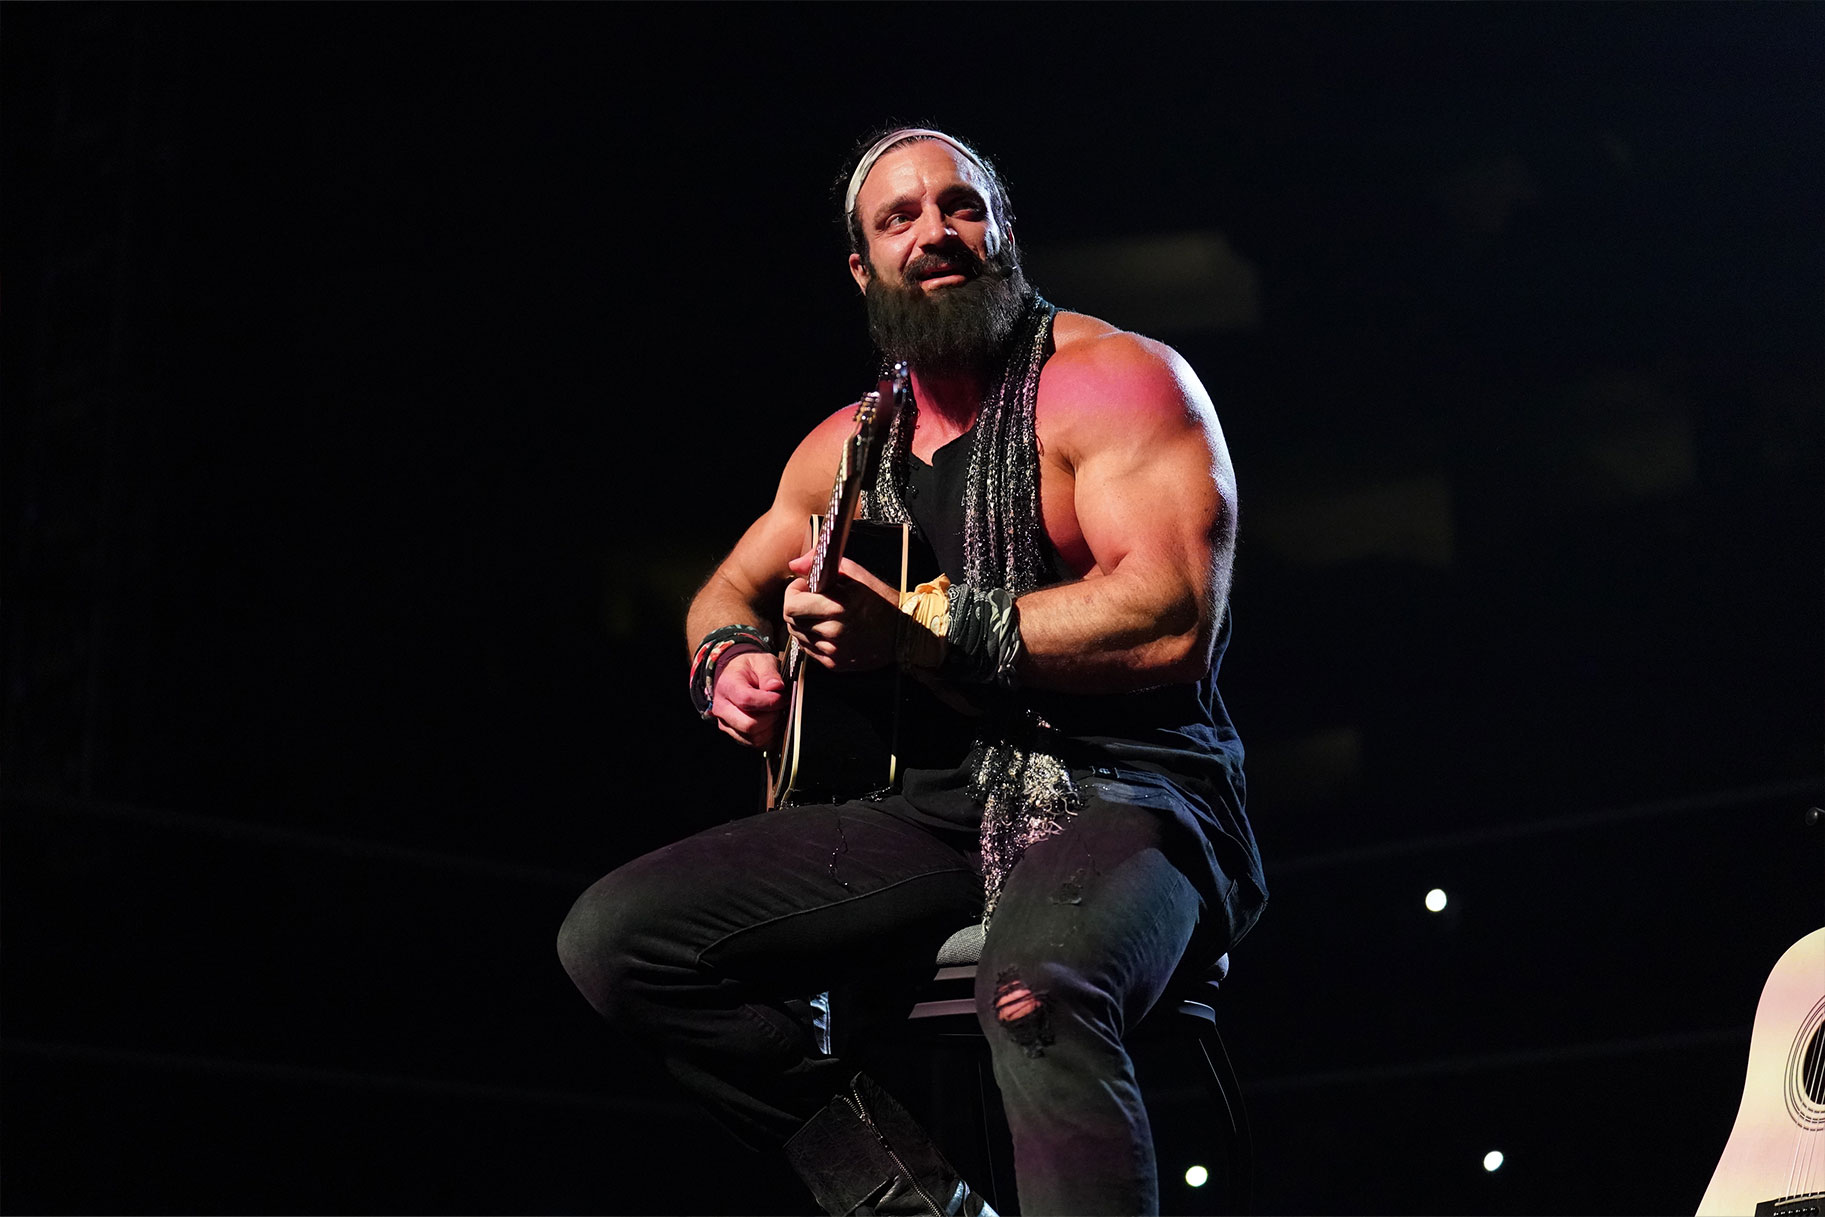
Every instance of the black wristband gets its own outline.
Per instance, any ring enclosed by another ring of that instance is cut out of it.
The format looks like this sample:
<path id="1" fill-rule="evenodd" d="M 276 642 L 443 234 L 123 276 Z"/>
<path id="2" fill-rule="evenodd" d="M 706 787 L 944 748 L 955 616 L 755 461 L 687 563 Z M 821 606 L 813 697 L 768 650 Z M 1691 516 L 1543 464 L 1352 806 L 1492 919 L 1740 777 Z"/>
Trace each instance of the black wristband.
<path id="1" fill-rule="evenodd" d="M 764 650 L 770 652 L 774 649 L 770 638 L 756 627 L 744 624 L 722 626 L 706 635 L 694 653 L 689 676 L 689 689 L 693 705 L 701 718 L 710 718 L 715 680 L 720 661 L 734 648 Z"/>
<path id="2" fill-rule="evenodd" d="M 1019 615 L 1013 594 L 1002 588 L 983 589 L 966 584 L 954 584 L 949 590 L 949 614 L 946 640 L 950 645 L 938 674 L 961 683 L 992 684 L 1005 688 L 1013 688 L 1017 680 L 1016 666 L 1024 648 L 1019 629 Z"/>

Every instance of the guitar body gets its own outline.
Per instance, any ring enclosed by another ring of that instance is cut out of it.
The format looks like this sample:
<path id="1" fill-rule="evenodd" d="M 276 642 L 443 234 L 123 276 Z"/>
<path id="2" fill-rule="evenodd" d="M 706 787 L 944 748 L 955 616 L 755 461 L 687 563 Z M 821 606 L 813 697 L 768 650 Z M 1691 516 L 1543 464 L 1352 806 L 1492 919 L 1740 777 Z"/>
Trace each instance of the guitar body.
<path id="1" fill-rule="evenodd" d="M 791 687 L 790 707 L 777 763 L 769 775 L 770 805 L 837 800 L 886 788 L 898 779 L 896 742 L 903 680 L 897 666 L 866 673 L 837 675 L 805 661 Z M 852 525 L 844 554 L 903 595 L 910 588 L 911 530 L 907 525 L 889 526 L 859 522 Z M 821 526 L 822 518 L 812 518 L 813 535 Z"/>
<path id="2" fill-rule="evenodd" d="M 1820 1212 L 1825 1198 L 1825 928 L 1804 936 L 1781 956 L 1764 987 L 1754 1022 L 1743 1097 L 1730 1138 L 1697 1210 L 1698 1217 L 1753 1217 Z"/>
<path id="3" fill-rule="evenodd" d="M 778 756 L 769 758 L 768 806 L 841 801 L 896 786 L 906 767 L 955 765 L 971 740 L 966 718 L 896 667 L 858 674 L 835 674 L 806 661 L 791 686 L 790 707 Z M 851 526 L 844 554 L 902 594 L 938 575 L 935 556 L 908 526 L 857 522 Z M 821 526 L 821 517 L 811 519 L 813 533 Z"/>

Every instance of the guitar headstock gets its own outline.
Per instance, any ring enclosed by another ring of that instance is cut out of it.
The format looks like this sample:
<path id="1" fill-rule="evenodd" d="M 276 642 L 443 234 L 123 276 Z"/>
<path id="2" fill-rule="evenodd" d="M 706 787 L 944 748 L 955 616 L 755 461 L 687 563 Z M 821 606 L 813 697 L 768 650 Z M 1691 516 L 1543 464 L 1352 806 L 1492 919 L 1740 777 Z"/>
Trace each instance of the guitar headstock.
<path id="1" fill-rule="evenodd" d="M 857 405 L 854 430 L 845 459 L 845 468 L 855 471 L 863 482 L 872 479 L 884 438 L 890 431 L 899 412 L 911 403 L 912 396 L 909 365 L 902 360 L 880 379 L 877 390 L 867 393 Z"/>
<path id="2" fill-rule="evenodd" d="M 875 477 L 886 438 L 899 411 L 911 403 L 912 393 L 908 364 L 900 361 L 880 381 L 878 390 L 867 393 L 856 405 L 851 435 L 842 448 L 842 457 L 826 513 L 819 524 L 814 545 L 815 557 L 809 580 L 812 591 L 823 591 L 826 570 L 833 556 L 839 559 L 864 486 Z"/>

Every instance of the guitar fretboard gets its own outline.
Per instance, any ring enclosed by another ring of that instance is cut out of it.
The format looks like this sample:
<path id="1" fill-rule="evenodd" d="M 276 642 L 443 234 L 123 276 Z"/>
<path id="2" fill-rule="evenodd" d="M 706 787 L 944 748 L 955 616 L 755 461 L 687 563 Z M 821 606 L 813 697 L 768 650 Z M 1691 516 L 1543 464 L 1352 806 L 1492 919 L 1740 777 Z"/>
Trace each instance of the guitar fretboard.
<path id="1" fill-rule="evenodd" d="M 826 589 L 835 539 L 853 515 L 853 507 L 860 488 L 854 484 L 854 477 L 864 464 L 860 459 L 867 447 L 873 444 L 880 393 L 872 391 L 856 404 L 855 427 L 843 447 L 842 457 L 825 513 L 821 520 L 813 546 L 813 565 L 806 579 L 810 590 L 820 593 Z M 801 649 L 797 639 L 791 639 L 781 666 L 787 678 L 792 680 L 798 673 L 802 663 Z M 840 561 L 840 548 L 834 555 Z"/>

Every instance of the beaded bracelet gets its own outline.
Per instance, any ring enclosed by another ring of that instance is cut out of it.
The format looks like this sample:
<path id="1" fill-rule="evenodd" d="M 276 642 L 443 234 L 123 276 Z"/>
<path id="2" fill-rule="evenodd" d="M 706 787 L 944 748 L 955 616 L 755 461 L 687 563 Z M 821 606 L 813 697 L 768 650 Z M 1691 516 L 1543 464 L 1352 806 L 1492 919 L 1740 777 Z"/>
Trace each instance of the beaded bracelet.
<path id="1" fill-rule="evenodd" d="M 757 649 L 772 652 L 774 648 L 770 638 L 753 625 L 738 624 L 720 627 L 710 632 L 699 645 L 692 659 L 689 677 L 689 689 L 694 707 L 701 718 L 710 719 L 714 688 L 719 662 L 729 655 L 731 648 L 739 646 L 742 650 Z"/>

